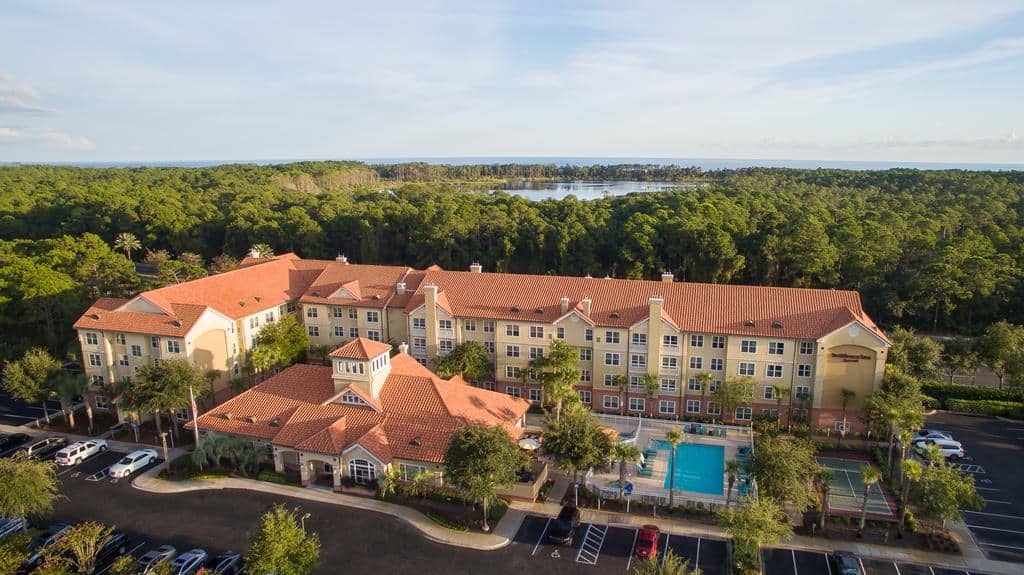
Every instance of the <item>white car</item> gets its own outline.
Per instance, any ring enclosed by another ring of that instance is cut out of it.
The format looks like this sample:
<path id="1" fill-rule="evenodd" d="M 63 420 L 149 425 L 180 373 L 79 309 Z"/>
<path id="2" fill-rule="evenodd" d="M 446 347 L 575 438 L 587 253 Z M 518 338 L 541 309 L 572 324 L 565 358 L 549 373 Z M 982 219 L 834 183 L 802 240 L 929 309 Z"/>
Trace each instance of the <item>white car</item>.
<path id="1" fill-rule="evenodd" d="M 19 532 L 25 531 L 28 526 L 23 518 L 11 518 L 4 516 L 0 516 L 0 539 Z"/>
<path id="2" fill-rule="evenodd" d="M 108 473 L 111 478 L 127 477 L 139 470 L 155 462 L 159 457 L 155 449 L 142 449 L 130 453 L 109 468 Z"/>
<path id="3" fill-rule="evenodd" d="M 158 564 L 164 561 L 171 561 L 176 554 L 176 549 L 170 545 L 162 545 L 147 552 L 139 558 L 139 567 L 143 573 L 148 573 Z"/>
<path id="4" fill-rule="evenodd" d="M 949 432 L 932 429 L 919 429 L 915 435 L 913 440 L 915 443 L 927 439 L 941 439 L 951 441 L 955 441 L 953 436 Z"/>
<path id="5" fill-rule="evenodd" d="M 78 464 L 92 456 L 107 450 L 107 444 L 105 440 L 96 439 L 74 443 L 58 451 L 55 457 L 55 463 L 60 466 L 69 466 Z"/>
<path id="6" fill-rule="evenodd" d="M 922 456 L 926 456 L 929 446 L 933 445 L 937 446 L 942 454 L 946 459 L 953 460 L 964 457 L 965 452 L 962 445 L 958 442 L 952 440 L 940 439 L 927 439 L 915 443 L 915 451 Z"/>
<path id="7" fill-rule="evenodd" d="M 208 555 L 206 551 L 202 549 L 197 548 L 186 551 L 174 559 L 171 564 L 171 573 L 174 575 L 191 575 L 203 567 Z"/>

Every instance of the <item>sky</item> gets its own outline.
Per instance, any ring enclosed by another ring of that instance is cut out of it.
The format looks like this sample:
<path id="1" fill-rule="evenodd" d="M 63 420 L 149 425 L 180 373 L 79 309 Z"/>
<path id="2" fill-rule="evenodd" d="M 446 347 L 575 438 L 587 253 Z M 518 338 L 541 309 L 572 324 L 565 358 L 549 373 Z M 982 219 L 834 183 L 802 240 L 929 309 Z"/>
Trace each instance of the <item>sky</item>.
<path id="1" fill-rule="evenodd" d="M 141 2 L 0 0 L 0 161 L 82 162 L 501 156 L 735 158 L 1024 164 L 1024 0 L 943 0 L 601 1 L 303 2 Z"/>

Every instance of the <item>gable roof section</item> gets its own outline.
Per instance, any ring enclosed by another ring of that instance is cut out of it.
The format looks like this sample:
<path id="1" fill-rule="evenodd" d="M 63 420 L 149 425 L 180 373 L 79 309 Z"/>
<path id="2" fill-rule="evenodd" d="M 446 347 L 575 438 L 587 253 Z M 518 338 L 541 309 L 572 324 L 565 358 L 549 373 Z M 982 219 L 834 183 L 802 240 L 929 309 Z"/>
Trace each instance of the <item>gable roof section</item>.
<path id="1" fill-rule="evenodd" d="M 349 342 L 330 353 L 330 357 L 365 361 L 379 356 L 390 351 L 392 347 L 390 344 L 379 342 L 365 338 L 359 337 Z"/>
<path id="2" fill-rule="evenodd" d="M 397 305 L 404 307 L 408 294 L 402 297 L 398 304 L 394 302 L 397 283 L 402 281 L 412 269 L 406 267 L 344 263 L 335 261 L 326 261 L 320 271 L 303 291 L 299 300 L 304 303 L 317 304 L 353 305 L 361 307 L 382 308 L 390 301 L 392 306 Z M 344 291 L 350 292 L 351 298 L 345 298 Z"/>
<path id="3" fill-rule="evenodd" d="M 122 311 L 118 309 L 130 300 L 110 298 L 100 298 L 72 325 L 76 329 L 89 329 L 148 334 L 175 337 L 184 337 L 192 328 L 206 309 L 206 306 L 186 304 L 169 304 L 173 315 L 130 311 Z"/>

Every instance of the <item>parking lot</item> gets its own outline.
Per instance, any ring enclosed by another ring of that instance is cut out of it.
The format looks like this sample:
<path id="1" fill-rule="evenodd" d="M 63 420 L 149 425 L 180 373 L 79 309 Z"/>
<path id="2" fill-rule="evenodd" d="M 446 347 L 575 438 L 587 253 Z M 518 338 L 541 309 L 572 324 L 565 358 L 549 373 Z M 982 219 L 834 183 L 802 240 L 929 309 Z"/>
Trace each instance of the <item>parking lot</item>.
<path id="1" fill-rule="evenodd" d="M 927 426 L 949 432 L 964 445 L 966 457 L 957 464 L 966 472 L 974 476 L 978 492 L 986 501 L 982 510 L 962 510 L 962 515 L 976 542 L 990 559 L 1024 562 L 1024 425 L 1008 423 L 992 419 L 944 414 L 937 414 L 927 419 Z"/>
<path id="2" fill-rule="evenodd" d="M 762 550 L 762 557 L 765 575 L 839 575 L 826 554 L 819 552 L 774 548 Z M 982 575 L 977 573 L 903 562 L 858 558 L 865 575 Z"/>
<path id="3" fill-rule="evenodd" d="M 27 404 L 11 397 L 6 391 L 0 390 L 0 423 L 17 426 L 32 422 L 44 416 L 42 404 Z M 53 401 L 46 401 L 46 407 L 52 417 L 60 414 L 60 406 L 59 402 Z"/>

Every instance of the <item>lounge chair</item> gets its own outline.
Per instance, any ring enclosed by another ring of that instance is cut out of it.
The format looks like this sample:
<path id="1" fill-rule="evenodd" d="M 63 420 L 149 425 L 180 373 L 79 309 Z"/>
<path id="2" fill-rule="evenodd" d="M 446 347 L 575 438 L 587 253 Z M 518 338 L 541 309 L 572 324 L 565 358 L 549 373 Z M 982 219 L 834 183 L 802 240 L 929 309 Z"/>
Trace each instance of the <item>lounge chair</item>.
<path id="1" fill-rule="evenodd" d="M 643 477 L 648 477 L 653 475 L 653 468 L 641 466 L 638 464 L 637 475 Z"/>

